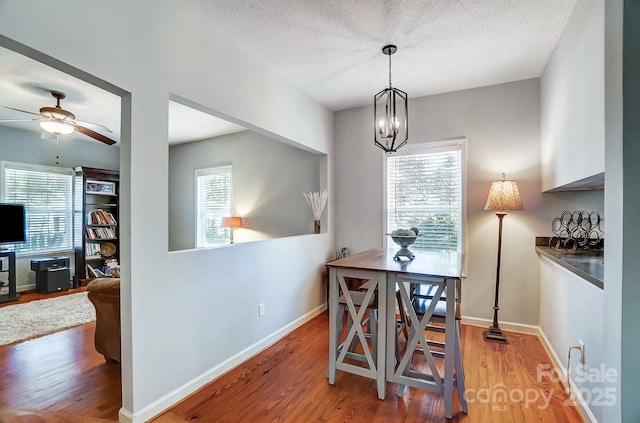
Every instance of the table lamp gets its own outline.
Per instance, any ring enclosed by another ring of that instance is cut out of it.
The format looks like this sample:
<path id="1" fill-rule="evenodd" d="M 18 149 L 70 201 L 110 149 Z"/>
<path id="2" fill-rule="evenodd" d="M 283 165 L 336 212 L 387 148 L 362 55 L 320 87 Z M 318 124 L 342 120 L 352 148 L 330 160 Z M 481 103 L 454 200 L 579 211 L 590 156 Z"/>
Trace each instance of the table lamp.
<path id="1" fill-rule="evenodd" d="M 233 232 L 235 228 L 241 228 L 243 227 L 242 218 L 238 217 L 222 217 L 220 227 L 223 228 L 229 228 L 230 230 L 230 244 L 233 244 L 234 242 L 233 236 Z"/>
<path id="2" fill-rule="evenodd" d="M 523 205 L 519 193 L 518 187 L 516 182 L 512 180 L 505 180 L 505 175 L 503 172 L 501 180 L 493 181 L 490 190 L 484 210 L 506 211 L 507 210 L 523 210 Z M 503 343 L 509 343 L 498 324 L 499 298 L 500 267 L 501 263 L 502 225 L 503 218 L 507 213 L 500 212 L 495 214 L 499 219 L 498 238 L 497 265 L 496 275 L 494 311 L 493 322 L 489 329 L 483 333 L 485 341 Z"/>

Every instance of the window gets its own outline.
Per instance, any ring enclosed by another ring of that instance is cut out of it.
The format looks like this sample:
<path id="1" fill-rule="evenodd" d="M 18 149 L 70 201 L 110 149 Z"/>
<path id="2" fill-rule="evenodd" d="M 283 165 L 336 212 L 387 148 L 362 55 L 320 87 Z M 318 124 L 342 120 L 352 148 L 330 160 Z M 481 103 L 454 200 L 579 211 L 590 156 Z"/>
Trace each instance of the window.
<path id="1" fill-rule="evenodd" d="M 15 243 L 15 252 L 20 253 L 46 253 L 60 251 L 68 251 L 72 249 L 72 189 L 73 169 L 8 162 L 4 161 L 1 163 L 2 173 L 2 202 L 25 204 L 26 224 L 26 243 Z"/>
<path id="2" fill-rule="evenodd" d="M 419 236 L 411 249 L 418 251 L 438 251 L 463 252 L 462 225 L 463 209 L 462 186 L 462 142 L 444 145 L 440 144 L 436 147 L 421 147 L 409 149 L 386 158 L 387 232 L 400 228 L 407 229 L 416 226 L 419 230 Z"/>
<path id="3" fill-rule="evenodd" d="M 231 216 L 231 166 L 222 166 L 206 169 L 196 170 L 197 201 L 196 210 L 196 247 L 207 247 L 224 244 L 228 244 L 230 241 L 229 231 L 219 227 L 222 217 Z"/>

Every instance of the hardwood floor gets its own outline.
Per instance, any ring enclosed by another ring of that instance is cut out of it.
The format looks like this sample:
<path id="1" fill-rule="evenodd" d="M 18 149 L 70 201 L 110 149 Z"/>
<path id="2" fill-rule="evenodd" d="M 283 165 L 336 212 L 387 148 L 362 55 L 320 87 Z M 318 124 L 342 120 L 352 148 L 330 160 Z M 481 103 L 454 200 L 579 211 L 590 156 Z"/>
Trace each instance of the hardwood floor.
<path id="1" fill-rule="evenodd" d="M 114 421 L 118 419 L 118 412 L 121 406 L 121 378 L 119 365 L 106 363 L 103 356 L 95 351 L 93 344 L 95 322 L 37 338 L 0 347 L 0 423 L 11 422 L 19 423 L 28 422 L 67 422 L 71 423 L 80 422 Z M 35 293 L 21 295 L 20 303 L 81 291 L 85 288 L 79 288 L 68 292 L 43 295 Z M 3 306 L 19 303 L 12 302 Z"/>
<path id="2" fill-rule="evenodd" d="M 395 395 L 396 385 L 387 384 L 386 400 L 377 399 L 375 381 L 338 371 L 335 385 L 331 387 L 325 377 L 328 343 L 328 315 L 322 314 L 287 336 L 279 342 L 226 374 L 156 418 L 152 423 L 205 422 L 347 422 L 445 422 L 443 398 L 439 395 L 411 388 L 407 389 L 401 399 Z M 583 422 L 576 409 L 565 404 L 567 397 L 561 384 L 544 378 L 537 382 L 537 365 L 551 362 L 538 337 L 509 332 L 510 345 L 483 342 L 482 332 L 485 328 L 463 325 L 462 332 L 469 411 L 466 415 L 460 412 L 460 403 L 454 399 L 454 416 L 451 422 Z"/>
<path id="3" fill-rule="evenodd" d="M 211 422 L 407 422 L 445 422 L 442 396 L 408 387 L 402 399 L 395 396 L 395 385 L 388 384 L 386 401 L 377 400 L 375 381 L 338 371 L 335 386 L 331 386 L 325 377 L 328 343 L 328 315 L 321 314 L 274 345 L 227 373 L 154 419 L 154 423 Z M 0 423 L 11 422 L 20 423 L 99 422 L 116 420 L 121 401 L 120 392 L 120 369 L 118 365 L 108 364 L 93 348 L 93 323 L 55 334 L 0 348 Z M 537 365 L 551 362 L 537 336 L 509 333 L 510 345 L 487 343 L 482 338 L 483 327 L 462 326 L 462 338 L 469 406 L 469 414 L 461 414 L 459 402 L 454 398 L 454 416 L 451 422 L 582 422 L 576 408 L 565 405 L 566 396 L 560 383 L 543 378 L 537 382 Z"/>

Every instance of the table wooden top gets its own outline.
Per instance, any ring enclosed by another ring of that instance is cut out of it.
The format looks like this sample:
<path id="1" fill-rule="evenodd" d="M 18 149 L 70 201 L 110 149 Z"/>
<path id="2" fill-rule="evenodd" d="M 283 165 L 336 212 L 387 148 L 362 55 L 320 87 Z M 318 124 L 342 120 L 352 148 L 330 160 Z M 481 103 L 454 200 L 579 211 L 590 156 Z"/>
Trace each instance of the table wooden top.
<path id="1" fill-rule="evenodd" d="M 415 259 L 411 261 L 404 258 L 400 261 L 393 260 L 396 250 L 392 249 L 372 249 L 341 259 L 325 263 L 329 267 L 344 268 L 392 272 L 404 274 L 413 274 L 423 276 L 430 276 L 448 278 L 460 278 L 462 265 L 461 254 L 456 253 L 438 252 L 419 252 L 411 251 L 415 254 Z"/>

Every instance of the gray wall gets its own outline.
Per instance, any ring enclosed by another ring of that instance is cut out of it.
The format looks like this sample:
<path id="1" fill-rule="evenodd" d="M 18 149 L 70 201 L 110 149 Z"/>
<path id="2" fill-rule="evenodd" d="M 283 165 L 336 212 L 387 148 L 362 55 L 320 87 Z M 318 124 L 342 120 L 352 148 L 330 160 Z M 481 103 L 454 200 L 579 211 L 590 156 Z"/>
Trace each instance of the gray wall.
<path id="1" fill-rule="evenodd" d="M 40 132 L 20 129 L 0 125 L 0 160 L 28 163 L 51 166 L 55 166 L 56 160 L 56 139 L 40 139 Z M 119 157 L 120 151 L 117 146 L 108 146 L 88 137 L 84 140 L 76 140 L 60 135 L 59 144 L 59 166 L 69 168 L 79 166 L 85 166 L 115 170 L 119 169 Z"/>
<path id="2" fill-rule="evenodd" d="M 222 165 L 232 165 L 232 214 L 243 217 L 244 228 L 235 230 L 233 240 L 237 243 L 313 233 L 313 215 L 302 194 L 311 191 L 319 191 L 319 165 L 320 155 L 311 153 L 247 130 L 242 132 L 197 142 L 174 145 L 169 148 L 169 251 L 195 248 L 195 170 Z"/>
<path id="3" fill-rule="evenodd" d="M 56 160 L 56 139 L 40 139 L 41 134 L 37 132 L 17 129 L 0 125 L 0 160 L 51 166 L 55 166 Z M 113 146 L 107 146 L 91 139 L 83 140 L 76 140 L 61 136 L 59 142 L 60 167 L 72 168 L 78 166 L 83 166 L 119 170 L 119 158 L 120 148 Z M 35 273 L 30 270 L 30 259 L 44 257 L 48 255 L 39 255 L 37 256 L 17 256 L 16 273 L 18 291 L 35 289 Z M 71 250 L 67 252 L 58 252 L 49 256 L 69 255 L 72 262 L 72 275 L 73 273 L 73 255 Z"/>
<path id="4" fill-rule="evenodd" d="M 607 381 L 606 388 L 615 393 L 616 401 L 614 405 L 605 409 L 603 422 L 640 422 L 640 402 L 637 397 L 640 390 L 640 368 L 637 363 L 640 341 L 637 330 L 640 325 L 640 285 L 637 278 L 640 271 L 637 243 L 640 233 L 640 168 L 638 164 L 640 159 L 640 127 L 638 117 L 640 113 L 640 62 L 638 54 L 638 43 L 640 39 L 640 4 L 634 1 L 608 0 L 605 4 L 605 52 L 607 60 L 605 67 L 605 103 L 606 156 L 605 207 L 607 214 L 607 246 L 605 250 L 605 315 L 607 319 L 603 339 L 606 355 L 606 369 L 618 369 L 618 377 Z"/>
<path id="5" fill-rule="evenodd" d="M 492 180 L 499 179 L 501 171 L 518 182 L 525 210 L 511 213 L 504 220 L 500 312 L 501 320 L 529 324 L 538 324 L 539 293 L 537 257 L 534 251 L 534 238 L 547 228 L 541 216 L 544 212 L 544 198 L 540 192 L 539 117 L 539 85 L 537 79 L 412 99 L 409 104 L 410 122 L 409 143 L 424 143 L 466 136 L 466 251 L 467 277 L 463 284 L 463 313 L 469 317 L 491 319 L 495 279 L 498 221 L 494 213 L 483 210 Z M 371 106 L 336 113 L 336 241 L 356 251 L 383 246 L 383 153 L 370 141 Z"/>
<path id="6" fill-rule="evenodd" d="M 507 177 L 518 182 L 525 210 L 509 213 L 504 221 L 500 295 L 500 321 L 522 324 L 539 325 L 539 266 L 534 247 L 536 236 L 551 235 L 551 221 L 565 210 L 574 208 L 602 209 L 602 192 L 541 194 L 539 80 L 522 81 L 413 99 L 409 103 L 410 143 L 422 143 L 466 136 L 466 251 L 467 277 L 463 284 L 463 312 L 466 317 L 489 320 L 492 316 L 497 248 L 497 219 L 494 213 L 483 210 L 491 182 L 505 172 Z M 370 135 L 372 107 L 365 107 L 338 112 L 335 118 L 336 246 L 348 246 L 354 252 L 384 246 L 383 209 L 383 152 L 373 145 Z"/>

